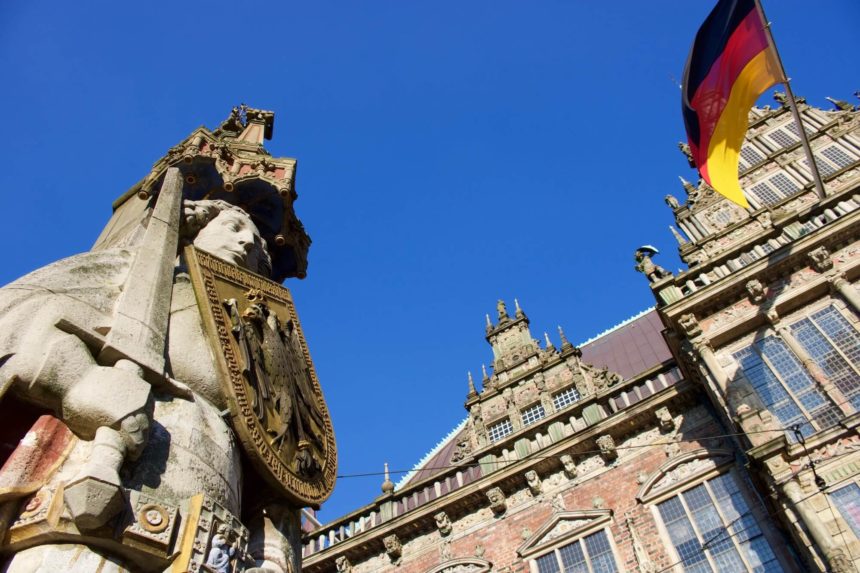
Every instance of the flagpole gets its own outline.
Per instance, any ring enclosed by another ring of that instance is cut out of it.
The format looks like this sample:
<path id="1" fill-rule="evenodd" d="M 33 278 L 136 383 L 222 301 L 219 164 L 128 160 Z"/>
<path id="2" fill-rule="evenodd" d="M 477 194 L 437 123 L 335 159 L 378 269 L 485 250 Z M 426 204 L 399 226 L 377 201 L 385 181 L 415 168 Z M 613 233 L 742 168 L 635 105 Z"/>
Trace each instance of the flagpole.
<path id="1" fill-rule="evenodd" d="M 823 183 L 805 130 L 802 122 L 800 113 L 790 85 L 789 80 L 771 32 L 770 22 L 767 20 L 762 6 L 760 0 L 754 0 L 757 9 L 761 18 L 764 23 L 766 36 L 769 42 L 772 47 L 784 81 L 782 82 L 785 88 L 788 103 L 792 113 L 793 118 L 798 129 L 799 137 L 812 173 L 817 193 L 820 199 L 824 199 L 826 195 Z"/>

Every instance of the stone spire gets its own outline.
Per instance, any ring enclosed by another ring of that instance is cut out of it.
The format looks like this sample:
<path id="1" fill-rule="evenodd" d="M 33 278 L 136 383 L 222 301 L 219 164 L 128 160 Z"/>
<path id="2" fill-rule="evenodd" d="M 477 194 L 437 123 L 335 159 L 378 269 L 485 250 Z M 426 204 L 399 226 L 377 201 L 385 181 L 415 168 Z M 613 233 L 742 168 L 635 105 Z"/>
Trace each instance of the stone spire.
<path id="1" fill-rule="evenodd" d="M 471 371 L 467 372 L 468 378 L 468 398 L 471 398 L 477 396 L 477 392 L 474 383 Z"/>
<path id="2" fill-rule="evenodd" d="M 566 337 L 564 332 L 560 324 L 557 328 L 559 333 L 562 344 L 561 346 L 561 350 L 564 351 L 568 349 L 573 347 Z"/>
<path id="3" fill-rule="evenodd" d="M 679 179 L 685 191 L 689 195 L 694 194 L 697 190 L 695 186 L 684 178 L 679 175 Z"/>
<path id="4" fill-rule="evenodd" d="M 485 314 L 486 320 L 486 326 L 485 328 L 487 332 L 489 332 L 493 329 L 493 325 L 490 318 L 489 313 Z"/>
<path id="5" fill-rule="evenodd" d="M 545 349 L 548 350 L 555 350 L 555 348 L 547 332 L 544 332 L 545 341 L 546 345 Z"/>
<path id="6" fill-rule="evenodd" d="M 482 364 L 482 373 L 483 377 L 482 380 L 482 384 L 486 389 L 486 383 L 489 379 L 488 373 L 485 364 Z"/>
<path id="7" fill-rule="evenodd" d="M 525 314 L 523 310 L 522 310 L 520 306 L 517 298 L 514 299 L 516 312 L 515 314 L 516 318 L 524 318 Z"/>
<path id="8" fill-rule="evenodd" d="M 389 467 L 387 461 L 384 464 L 384 480 L 381 487 L 383 494 L 392 494 L 395 489 L 395 484 L 391 481 L 389 471 Z"/>
<path id="9" fill-rule="evenodd" d="M 674 227 L 670 225 L 669 228 L 674 237 L 679 244 L 680 245 L 684 245 L 688 242 L 684 238 Z"/>

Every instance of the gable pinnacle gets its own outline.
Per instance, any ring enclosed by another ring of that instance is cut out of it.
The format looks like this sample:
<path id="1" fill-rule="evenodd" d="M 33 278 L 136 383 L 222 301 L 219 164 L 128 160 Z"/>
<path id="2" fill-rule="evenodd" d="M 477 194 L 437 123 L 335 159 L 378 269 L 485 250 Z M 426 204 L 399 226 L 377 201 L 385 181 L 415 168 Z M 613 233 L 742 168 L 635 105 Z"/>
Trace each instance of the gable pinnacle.
<path id="1" fill-rule="evenodd" d="M 565 350 L 569 348 L 573 346 L 572 345 L 568 340 L 566 337 L 564 332 L 560 324 L 557 328 L 559 333 L 562 344 L 561 349 Z"/>
<path id="2" fill-rule="evenodd" d="M 387 461 L 384 464 L 384 480 L 381 487 L 383 494 L 390 494 L 394 492 L 395 488 L 395 484 L 391 481 L 389 473 L 389 467 Z"/>
<path id="3" fill-rule="evenodd" d="M 696 192 L 696 188 L 691 183 L 681 176 L 679 176 L 682 185 L 686 193 L 689 195 Z"/>
<path id="4" fill-rule="evenodd" d="M 679 245 L 683 245 L 687 243 L 686 239 L 672 226 L 670 224 L 669 228 L 674 237 L 679 244 Z"/>
<path id="5" fill-rule="evenodd" d="M 482 364 L 482 369 L 483 381 L 487 381 L 489 378 L 485 364 Z"/>
<path id="6" fill-rule="evenodd" d="M 516 312 L 515 314 L 517 318 L 521 318 L 525 316 L 525 314 L 523 310 L 522 310 L 520 306 L 517 298 L 514 299 Z"/>
<path id="7" fill-rule="evenodd" d="M 477 396 L 477 393 L 471 372 L 470 370 L 467 374 L 468 378 L 468 397 L 472 397 Z"/>

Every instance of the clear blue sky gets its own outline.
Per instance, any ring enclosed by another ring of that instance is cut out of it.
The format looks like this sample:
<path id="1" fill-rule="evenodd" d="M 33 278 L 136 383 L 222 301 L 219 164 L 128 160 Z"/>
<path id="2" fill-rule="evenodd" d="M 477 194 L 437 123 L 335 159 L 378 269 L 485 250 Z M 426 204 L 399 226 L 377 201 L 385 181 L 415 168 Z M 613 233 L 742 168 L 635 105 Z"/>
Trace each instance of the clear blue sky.
<path id="1" fill-rule="evenodd" d="M 664 250 L 657 262 L 673 270 L 679 265 L 664 194 L 684 196 L 676 176 L 695 177 L 674 145 L 683 137 L 678 85 L 689 44 L 713 1 L 524 1 L 184 2 L 48 2 L 35 0 L 0 4 L 0 67 L 3 71 L 0 189 L 5 200 L 1 284 L 54 260 L 88 249 L 110 215 L 111 202 L 147 172 L 152 163 L 199 124 L 215 127 L 239 101 L 277 112 L 271 153 L 299 158 L 297 210 L 313 239 L 307 280 L 289 280 L 332 414 L 340 450 L 340 474 L 379 471 L 386 459 L 394 469 L 408 469 L 465 416 L 466 373 L 492 358 L 483 336 L 484 313 L 493 312 L 497 298 L 520 299 L 537 337 L 561 324 L 573 342 L 579 342 L 654 304 L 644 278 L 633 271 L 633 249 L 646 242 Z M 856 0 L 764 0 L 776 39 L 798 94 L 826 107 L 825 95 L 850 100 L 860 85 L 857 45 L 860 5 Z M 379 492 L 380 477 L 342 479 L 320 517 L 330 520 L 372 500 Z"/>

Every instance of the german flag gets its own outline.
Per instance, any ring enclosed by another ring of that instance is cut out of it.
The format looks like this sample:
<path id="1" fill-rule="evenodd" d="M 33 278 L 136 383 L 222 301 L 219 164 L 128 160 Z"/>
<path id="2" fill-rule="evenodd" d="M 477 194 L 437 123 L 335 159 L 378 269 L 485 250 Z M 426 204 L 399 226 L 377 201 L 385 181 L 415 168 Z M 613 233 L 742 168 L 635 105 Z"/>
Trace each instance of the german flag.
<path id="1" fill-rule="evenodd" d="M 738 182 L 739 154 L 748 125 L 749 110 L 761 94 L 774 84 L 785 81 L 775 48 L 772 44 L 761 13 L 754 0 L 720 0 L 699 30 L 692 45 L 685 68 L 682 89 L 682 108 L 689 144 L 694 160 L 703 179 L 717 191 L 742 207 L 749 207 Z"/>

